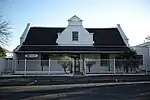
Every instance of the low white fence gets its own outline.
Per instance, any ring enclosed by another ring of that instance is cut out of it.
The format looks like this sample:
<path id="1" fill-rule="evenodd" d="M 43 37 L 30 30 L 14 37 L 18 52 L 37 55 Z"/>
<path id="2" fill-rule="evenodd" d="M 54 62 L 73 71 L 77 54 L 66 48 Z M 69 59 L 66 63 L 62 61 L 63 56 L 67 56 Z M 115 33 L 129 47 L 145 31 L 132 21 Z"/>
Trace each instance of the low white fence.
<path id="1" fill-rule="evenodd" d="M 67 75 L 82 74 L 86 75 L 103 74 L 147 74 L 147 67 L 143 65 L 143 61 L 139 60 L 132 60 L 114 59 L 97 59 L 73 60 L 36 60 L 32 59 L 18 60 L 0 59 L 1 73 L 13 72 L 15 74 L 23 74 L 25 75 L 30 74 L 34 75 L 34 74 L 38 75 L 36 74 L 57 75 Z"/>
<path id="2" fill-rule="evenodd" d="M 123 59 L 93 59 L 95 60 L 88 61 L 84 60 L 86 61 L 84 62 L 86 66 L 85 65 L 86 71 L 85 69 L 86 73 L 87 74 L 147 74 L 147 66 L 145 66 L 143 65 L 143 61 L 141 60 L 135 60 L 131 59 L 133 60 Z"/>

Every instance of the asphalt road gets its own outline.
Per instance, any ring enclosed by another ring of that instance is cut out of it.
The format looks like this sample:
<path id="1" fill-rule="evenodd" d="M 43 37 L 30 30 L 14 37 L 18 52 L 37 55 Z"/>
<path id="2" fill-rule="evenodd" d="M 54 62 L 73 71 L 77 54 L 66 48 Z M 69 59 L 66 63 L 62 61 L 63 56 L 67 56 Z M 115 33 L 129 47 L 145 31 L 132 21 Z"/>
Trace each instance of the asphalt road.
<path id="1" fill-rule="evenodd" d="M 26 100 L 150 100 L 150 84 L 148 83 L 146 84 L 139 84 L 117 85 L 105 86 L 85 88 L 75 88 L 69 89 L 53 90 L 49 90 L 47 89 L 39 91 L 32 91 L 26 90 L 22 91 L 18 91 L 16 87 L 16 89 L 9 90 L 9 92 L 3 92 L 1 89 L 0 94 L 0 100 L 21 100 L 19 99 Z M 17 90 L 16 92 L 13 91 Z"/>

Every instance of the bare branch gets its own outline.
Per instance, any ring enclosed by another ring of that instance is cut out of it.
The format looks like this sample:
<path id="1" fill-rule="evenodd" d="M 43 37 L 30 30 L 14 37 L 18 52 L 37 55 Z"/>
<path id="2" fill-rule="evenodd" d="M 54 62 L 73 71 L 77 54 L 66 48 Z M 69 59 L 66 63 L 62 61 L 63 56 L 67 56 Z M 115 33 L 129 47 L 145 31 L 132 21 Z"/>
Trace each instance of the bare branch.
<path id="1" fill-rule="evenodd" d="M 7 21 L 2 19 L 2 16 L 0 16 L 0 46 L 8 45 L 6 44 L 8 43 L 11 33 L 10 31 L 11 27 L 9 27 L 9 25 Z"/>

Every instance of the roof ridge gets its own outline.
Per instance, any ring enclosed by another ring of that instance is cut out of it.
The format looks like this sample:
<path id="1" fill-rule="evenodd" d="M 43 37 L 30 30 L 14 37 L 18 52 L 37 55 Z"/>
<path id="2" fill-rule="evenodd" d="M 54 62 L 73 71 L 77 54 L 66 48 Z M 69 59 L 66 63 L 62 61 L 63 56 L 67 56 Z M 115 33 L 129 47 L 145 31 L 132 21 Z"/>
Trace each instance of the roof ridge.
<path id="1" fill-rule="evenodd" d="M 40 26 L 31 26 L 31 28 L 67 28 L 65 27 L 52 27 L 54 26 L 50 27 Z"/>
<path id="2" fill-rule="evenodd" d="M 65 27 L 50 27 L 38 26 L 31 26 L 31 28 L 67 28 Z M 86 29 L 118 29 L 115 27 L 107 27 L 109 28 L 101 27 L 103 28 L 99 27 L 101 28 L 95 27 L 96 28 L 92 27 L 94 28 L 87 28 L 89 27 L 85 28 Z"/>
<path id="3" fill-rule="evenodd" d="M 99 27 L 101 28 L 95 27 L 96 28 L 93 27 L 91 28 L 84 28 L 87 29 L 118 29 L 115 27 Z"/>

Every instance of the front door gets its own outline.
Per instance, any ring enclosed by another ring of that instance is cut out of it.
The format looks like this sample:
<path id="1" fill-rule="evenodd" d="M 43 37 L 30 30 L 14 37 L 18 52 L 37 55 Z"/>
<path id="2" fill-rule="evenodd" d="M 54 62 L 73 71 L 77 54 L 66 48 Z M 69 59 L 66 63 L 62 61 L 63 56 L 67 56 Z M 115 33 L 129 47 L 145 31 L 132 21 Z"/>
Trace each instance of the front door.
<path id="1" fill-rule="evenodd" d="M 80 73 L 80 59 L 79 58 L 75 58 L 74 62 L 74 66 L 75 70 L 74 69 L 75 73 Z"/>
<path id="2" fill-rule="evenodd" d="M 73 55 L 74 63 L 74 73 L 76 74 L 80 73 L 80 54 L 75 54 Z"/>

